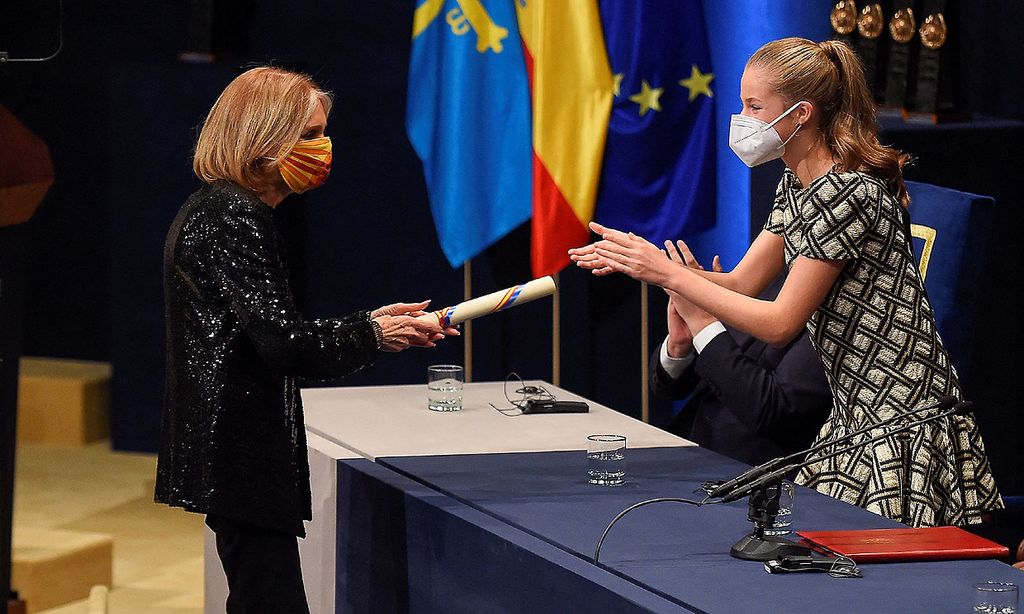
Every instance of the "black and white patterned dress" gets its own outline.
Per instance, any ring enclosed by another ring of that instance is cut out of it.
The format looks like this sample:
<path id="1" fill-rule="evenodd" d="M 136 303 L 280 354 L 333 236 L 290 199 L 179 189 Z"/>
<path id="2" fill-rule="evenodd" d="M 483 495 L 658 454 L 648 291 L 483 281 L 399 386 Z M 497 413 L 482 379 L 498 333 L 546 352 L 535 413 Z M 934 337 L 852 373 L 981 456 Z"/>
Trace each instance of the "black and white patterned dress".
<path id="1" fill-rule="evenodd" d="M 926 404 L 948 394 L 963 398 L 956 373 L 941 342 L 904 226 L 899 203 L 879 179 L 862 172 L 829 172 L 804 188 L 793 172 L 785 171 L 765 230 L 784 237 L 786 265 L 791 268 L 798 255 L 814 259 L 848 260 L 835 285 L 807 324 L 810 337 L 822 360 L 835 399 L 833 409 L 817 440 L 829 441 L 892 416 L 896 412 Z M 812 464 L 799 473 L 798 481 L 823 493 L 914 526 L 977 523 L 982 512 L 1002 506 L 974 418 L 957 416 L 912 429 L 906 437 L 894 436 L 862 449 Z"/>

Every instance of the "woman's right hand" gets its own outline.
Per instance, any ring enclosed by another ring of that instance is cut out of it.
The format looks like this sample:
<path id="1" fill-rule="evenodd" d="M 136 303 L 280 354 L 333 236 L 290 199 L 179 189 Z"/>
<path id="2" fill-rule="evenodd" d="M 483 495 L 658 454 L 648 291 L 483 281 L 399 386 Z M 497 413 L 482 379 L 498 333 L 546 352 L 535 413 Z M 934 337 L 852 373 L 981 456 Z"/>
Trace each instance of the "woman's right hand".
<path id="1" fill-rule="evenodd" d="M 590 270 L 596 275 L 607 275 L 615 272 L 624 273 L 637 280 L 663 286 L 679 268 L 678 264 L 666 258 L 664 252 L 644 238 L 637 235 L 605 227 L 595 222 L 590 222 L 589 227 L 593 232 L 601 236 L 601 240 L 586 246 L 568 250 L 571 259 L 578 267 Z"/>
<path id="2" fill-rule="evenodd" d="M 382 333 L 381 350 L 391 352 L 398 352 L 411 347 L 436 347 L 436 342 L 447 337 L 461 335 L 456 326 L 442 328 L 435 318 L 420 319 L 414 316 L 423 315 L 422 311 L 410 311 L 408 315 L 384 315 L 372 318 L 380 327 Z"/>
<path id="3" fill-rule="evenodd" d="M 398 352 L 411 347 L 434 347 L 437 341 L 443 338 L 448 334 L 458 334 L 457 331 L 442 329 L 436 321 L 422 320 L 407 315 L 389 316 L 385 315 L 373 319 L 380 327 L 382 334 L 380 350 L 390 352 Z"/>

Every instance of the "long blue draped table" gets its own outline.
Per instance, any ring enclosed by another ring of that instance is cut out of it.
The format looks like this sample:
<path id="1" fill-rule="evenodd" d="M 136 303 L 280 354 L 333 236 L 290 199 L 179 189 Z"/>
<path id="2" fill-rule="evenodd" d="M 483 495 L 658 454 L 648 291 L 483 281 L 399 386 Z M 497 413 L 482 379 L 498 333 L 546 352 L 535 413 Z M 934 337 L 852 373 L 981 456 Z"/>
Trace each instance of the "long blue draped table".
<path id="1" fill-rule="evenodd" d="M 703 480 L 730 478 L 746 466 L 698 447 L 631 449 L 627 455 L 627 483 L 618 487 L 599 487 L 585 483 L 586 461 L 583 451 L 377 458 L 377 466 L 367 461 L 339 461 L 339 504 L 348 499 L 338 517 L 338 597 L 354 594 L 351 571 L 342 562 L 344 551 L 358 561 L 372 551 L 369 535 L 399 534 L 410 560 L 400 565 L 407 586 L 444 582 L 452 587 L 453 611 L 474 611 L 474 605 L 493 611 L 577 611 L 592 603 L 594 593 L 605 597 L 628 586 L 626 601 L 641 609 L 660 611 L 672 603 L 678 611 L 727 612 L 971 612 L 974 582 L 989 580 L 1021 582 L 1021 572 L 996 561 L 919 562 L 863 565 L 863 579 L 836 579 L 823 574 L 767 575 L 761 563 L 736 560 L 728 555 L 730 546 L 750 529 L 745 501 L 699 507 L 662 503 L 636 510 L 618 523 L 605 543 L 599 567 L 592 564 L 595 544 L 608 522 L 626 506 L 653 497 L 689 497 Z M 897 527 L 898 523 L 799 487 L 793 514 L 795 529 L 819 530 Z M 523 596 L 523 608 L 508 607 L 508 601 L 487 602 L 489 596 L 455 591 L 498 573 L 521 590 L 526 580 L 551 573 L 553 561 L 600 590 L 584 593 L 549 590 L 544 594 Z M 470 575 L 460 580 L 452 577 L 458 571 L 449 565 L 429 579 L 411 577 L 431 568 L 430 558 L 444 559 L 463 549 L 476 564 L 462 570 Z M 409 501 L 424 496 L 436 506 L 429 514 L 413 511 Z M 385 517 L 399 523 L 367 534 L 366 525 Z M 452 523 L 474 525 L 477 531 L 453 531 Z M 363 485 L 350 498 L 340 496 L 355 483 Z M 588 608 L 594 611 L 626 611 L 620 602 L 618 609 Z M 415 527 L 406 522 L 405 515 L 416 515 Z"/>
<path id="2" fill-rule="evenodd" d="M 342 612 L 547 612 L 546 605 L 594 603 L 601 612 L 678 612 L 680 606 L 439 492 L 435 489 L 371 462 L 382 457 L 553 451 L 581 449 L 590 433 L 612 432 L 627 436 L 632 447 L 689 446 L 694 444 L 590 400 L 590 413 L 513 417 L 499 410 L 509 404 L 503 381 L 466 384 L 462 411 L 443 413 L 427 411 L 424 385 L 309 389 L 303 391 L 314 513 L 299 551 L 311 614 Z M 207 540 L 207 612 L 215 614 L 226 590 L 210 537 Z M 584 400 L 576 394 L 545 382 L 529 380 L 530 385 L 542 385 L 559 399 Z"/>
<path id="3" fill-rule="evenodd" d="M 349 613 L 427 612 L 460 613 L 531 613 L 558 612 L 671 613 L 692 611 L 606 569 L 602 569 L 560 547 L 419 482 L 366 459 L 338 460 L 335 571 L 336 575 L 334 611 Z"/>

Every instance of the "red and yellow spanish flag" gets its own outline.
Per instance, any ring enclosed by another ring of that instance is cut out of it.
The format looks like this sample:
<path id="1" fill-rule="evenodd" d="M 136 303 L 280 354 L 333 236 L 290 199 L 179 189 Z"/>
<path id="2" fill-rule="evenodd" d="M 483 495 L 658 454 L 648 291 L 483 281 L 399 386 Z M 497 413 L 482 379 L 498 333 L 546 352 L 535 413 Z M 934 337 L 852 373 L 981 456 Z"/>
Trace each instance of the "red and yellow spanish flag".
<path id="1" fill-rule="evenodd" d="M 613 82 L 603 37 L 597 1 L 565 2 L 558 0 L 517 0 L 516 7 L 531 90 L 533 118 L 533 205 L 531 258 L 534 277 L 556 273 L 568 264 L 567 249 L 585 244 L 590 236 L 586 225 L 593 217 L 613 93 Z"/>

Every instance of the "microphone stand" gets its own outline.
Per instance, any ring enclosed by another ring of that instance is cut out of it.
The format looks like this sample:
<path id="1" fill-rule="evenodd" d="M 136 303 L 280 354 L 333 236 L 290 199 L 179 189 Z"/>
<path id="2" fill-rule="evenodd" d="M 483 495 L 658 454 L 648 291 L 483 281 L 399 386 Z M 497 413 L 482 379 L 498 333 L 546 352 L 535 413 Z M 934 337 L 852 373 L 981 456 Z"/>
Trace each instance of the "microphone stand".
<path id="1" fill-rule="evenodd" d="M 944 411 L 958 404 L 958 399 L 952 396 L 945 396 L 940 398 L 934 403 L 899 413 L 878 423 L 867 426 L 833 441 L 822 442 L 806 450 L 799 451 L 784 457 L 779 457 L 753 467 L 732 479 L 722 483 L 717 484 L 710 482 L 705 483 L 703 487 L 706 493 L 713 498 L 722 498 L 733 492 L 736 488 L 799 458 L 805 458 L 826 447 L 834 446 L 871 430 L 887 426 L 900 418 L 915 416 L 922 411 L 937 409 Z"/>
<path id="2" fill-rule="evenodd" d="M 868 445 L 925 424 L 957 414 L 970 414 L 973 410 L 973 403 L 964 401 L 934 415 L 916 419 L 899 428 L 870 438 L 862 442 L 849 444 L 823 456 L 811 457 L 811 452 L 822 449 L 820 445 L 808 452 L 804 460 L 780 466 L 773 461 L 769 463 L 777 468 L 757 474 L 754 479 L 742 480 L 733 487 L 729 493 L 721 497 L 719 503 L 726 503 L 735 501 L 749 494 L 748 518 L 754 523 L 754 530 L 731 547 L 730 554 L 738 559 L 766 561 L 793 554 L 810 554 L 810 548 L 785 538 L 765 535 L 764 531 L 772 526 L 778 511 L 781 480 L 786 474 L 815 462 L 819 462 Z M 905 416 L 917 413 L 926 408 L 921 408 L 899 415 Z M 891 423 L 893 418 L 879 424 Z M 863 432 L 868 429 L 862 429 L 856 433 Z M 848 439 L 852 434 L 840 439 Z M 879 428 L 874 425 L 867 428 Z"/>
<path id="3" fill-rule="evenodd" d="M 734 557 L 746 560 L 767 561 L 791 555 L 803 555 L 810 556 L 812 549 L 782 536 L 766 535 L 765 531 L 772 526 L 779 511 L 779 503 L 781 488 L 781 479 L 777 479 L 756 489 L 750 493 L 748 508 L 748 518 L 754 525 L 752 532 L 742 538 L 731 547 L 730 554 Z"/>
<path id="4" fill-rule="evenodd" d="M 899 413 L 887 419 L 850 433 L 833 441 L 822 442 L 806 450 L 772 460 L 751 468 L 726 482 L 706 482 L 701 486 L 707 495 L 702 501 L 673 498 L 654 498 L 632 505 L 618 514 L 605 529 L 597 544 L 594 561 L 598 562 L 602 545 L 615 524 L 631 511 L 654 503 L 667 502 L 687 503 L 699 506 L 732 502 L 750 493 L 748 517 L 754 524 L 754 531 L 732 547 L 731 554 L 739 558 L 763 561 L 794 554 L 809 554 L 811 549 L 786 538 L 764 535 L 765 529 L 773 526 L 778 512 L 781 479 L 787 473 L 811 463 L 829 458 L 905 431 L 916 426 L 957 413 L 967 414 L 974 410 L 970 402 L 959 403 L 955 397 L 945 396 L 931 404 Z M 810 459 L 811 455 L 829 446 L 835 446 L 856 436 L 889 425 L 897 419 L 911 417 L 930 409 L 939 409 L 939 414 L 913 422 L 901 428 L 843 448 L 823 457 Z M 800 457 L 810 460 L 799 461 Z"/>

